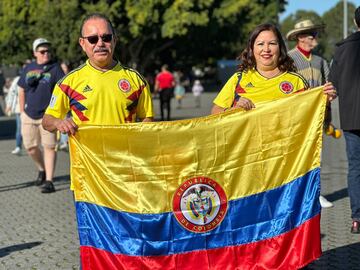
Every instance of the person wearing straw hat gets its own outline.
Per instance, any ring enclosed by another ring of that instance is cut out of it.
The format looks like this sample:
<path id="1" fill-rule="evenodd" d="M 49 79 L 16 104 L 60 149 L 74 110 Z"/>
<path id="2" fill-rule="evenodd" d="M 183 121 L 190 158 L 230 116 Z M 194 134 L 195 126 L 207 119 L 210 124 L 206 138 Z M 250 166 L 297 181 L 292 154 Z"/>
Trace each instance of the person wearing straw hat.
<path id="1" fill-rule="evenodd" d="M 312 53 L 313 49 L 318 45 L 318 33 L 324 29 L 324 25 L 314 24 L 311 20 L 307 19 L 295 24 L 294 29 L 290 30 L 286 35 L 286 38 L 290 41 L 296 41 L 296 46 L 287 53 L 294 61 L 298 73 L 302 75 L 307 81 L 311 89 L 312 88 L 326 84 L 328 84 L 329 68 L 327 61 L 321 57 Z M 333 206 L 333 204 L 327 200 L 324 196 L 320 195 L 320 203 L 323 208 L 328 208 Z M 330 124 L 331 114 L 330 103 L 328 103 L 325 121 L 325 129 Z"/>
<path id="2" fill-rule="evenodd" d="M 290 41 L 296 41 L 296 45 L 293 49 L 288 52 L 288 55 L 294 60 L 297 71 L 300 74 L 308 81 L 310 88 L 316 87 L 324 84 L 327 82 L 329 71 L 329 67 L 325 59 L 312 53 L 313 49 L 318 45 L 317 37 L 318 39 L 318 33 L 324 29 L 324 25 L 318 25 L 314 24 L 311 20 L 304 20 L 295 24 L 295 28 L 287 33 L 286 38 Z"/>

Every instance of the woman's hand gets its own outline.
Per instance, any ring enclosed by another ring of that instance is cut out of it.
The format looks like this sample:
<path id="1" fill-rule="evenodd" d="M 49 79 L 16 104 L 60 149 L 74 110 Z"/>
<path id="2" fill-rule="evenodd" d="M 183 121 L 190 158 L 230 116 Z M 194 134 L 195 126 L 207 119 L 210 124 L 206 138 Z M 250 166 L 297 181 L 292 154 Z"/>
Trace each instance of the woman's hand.
<path id="1" fill-rule="evenodd" d="M 240 97 L 238 101 L 235 103 L 234 108 L 242 108 L 246 110 L 247 111 L 252 109 L 256 107 L 255 106 L 253 102 L 251 100 L 244 97 Z"/>
<path id="2" fill-rule="evenodd" d="M 330 102 L 335 99 L 336 99 L 337 95 L 336 89 L 335 88 L 331 82 L 326 82 L 328 83 L 325 83 L 323 87 L 324 87 L 324 91 L 323 91 L 327 96 L 327 100 Z"/>

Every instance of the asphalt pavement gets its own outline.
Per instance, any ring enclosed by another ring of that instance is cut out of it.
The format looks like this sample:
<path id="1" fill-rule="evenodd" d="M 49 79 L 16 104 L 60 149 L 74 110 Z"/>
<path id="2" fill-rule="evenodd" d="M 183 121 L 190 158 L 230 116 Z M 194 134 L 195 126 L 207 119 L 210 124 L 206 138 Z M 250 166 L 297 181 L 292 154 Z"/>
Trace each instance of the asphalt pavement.
<path id="1" fill-rule="evenodd" d="M 73 195 L 69 188 L 69 158 L 67 152 L 59 152 L 58 156 L 54 181 L 56 192 L 49 194 L 42 194 L 38 187 L 34 186 L 33 182 L 37 175 L 34 164 L 24 152 L 20 157 L 10 153 L 15 146 L 15 139 L 0 139 L 0 270 L 27 269 L 35 270 L 74 269 L 79 269 L 79 244 L 77 232 Z M 347 164 L 345 152 L 345 143 L 343 138 L 337 139 L 324 135 L 324 142 L 321 174 L 322 194 L 334 204 L 334 208 L 322 209 L 321 223 L 323 256 L 309 266 L 309 269 L 327 270 L 360 269 L 360 235 L 350 234 L 351 219 L 346 179 Z M 172 119 L 192 118 L 209 114 L 215 93 L 205 93 L 202 97 L 202 104 L 201 108 L 196 108 L 192 95 L 189 92 L 183 101 L 182 109 L 176 109 L 175 99 L 172 104 Z M 338 126 L 338 115 L 337 104 L 336 101 L 333 105 L 333 113 L 334 123 Z M 158 100 L 154 100 L 155 109 L 158 116 Z M 4 121 L 0 121 L 1 129 L 6 129 Z"/>

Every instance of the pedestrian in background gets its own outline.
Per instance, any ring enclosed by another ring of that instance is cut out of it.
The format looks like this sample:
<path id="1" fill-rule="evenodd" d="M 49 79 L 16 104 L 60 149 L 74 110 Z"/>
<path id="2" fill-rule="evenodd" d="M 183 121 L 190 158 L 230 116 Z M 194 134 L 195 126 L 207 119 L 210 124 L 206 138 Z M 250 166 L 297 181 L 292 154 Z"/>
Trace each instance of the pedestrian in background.
<path id="1" fill-rule="evenodd" d="M 288 54 L 294 61 L 296 72 L 302 75 L 308 83 L 309 87 L 312 88 L 323 85 L 328 82 L 329 71 L 329 67 L 326 60 L 312 52 L 318 44 L 318 37 L 319 31 L 323 31 L 324 25 L 316 25 L 310 20 L 304 20 L 295 24 L 294 29 L 293 29 L 287 33 L 286 38 L 291 41 L 296 40 L 296 47 L 289 51 Z M 330 102 L 328 102 L 324 124 L 325 131 L 329 127 L 331 120 L 331 111 Z M 333 204 L 324 197 L 325 196 L 320 195 L 319 199 L 322 207 L 325 208 L 333 207 Z"/>
<path id="2" fill-rule="evenodd" d="M 164 114 L 164 110 L 167 110 L 167 118 L 165 118 L 169 121 L 170 120 L 171 108 L 171 100 L 174 94 L 174 92 L 175 80 L 173 75 L 168 69 L 168 64 L 167 66 L 166 64 L 162 66 L 161 71 L 162 72 L 158 73 L 155 79 L 155 92 L 159 93 L 160 100 L 160 104 L 161 120 L 164 121 L 165 119 Z"/>
<path id="3" fill-rule="evenodd" d="M 204 89 L 200 81 L 201 80 L 195 80 L 192 88 L 192 92 L 194 97 L 195 102 L 195 106 L 196 108 L 200 108 L 201 106 L 201 95 L 204 90 Z"/>
<path id="4" fill-rule="evenodd" d="M 349 36 L 345 39 L 337 44 L 330 71 L 329 80 L 333 83 L 337 90 L 339 98 L 340 126 L 343 130 L 346 143 L 346 151 L 348 162 L 348 192 L 350 200 L 352 224 L 351 229 L 351 233 L 360 234 L 360 6 L 355 11 L 354 21 L 357 27 L 357 31 Z"/>
<path id="5" fill-rule="evenodd" d="M 19 155 L 21 154 L 22 145 L 21 124 L 20 114 L 19 97 L 19 90 L 18 83 L 20 76 L 16 76 L 11 83 L 6 99 L 6 114 L 10 116 L 15 114 L 16 118 L 16 134 L 15 132 L 16 144 L 15 149 L 10 153 L 14 154 Z"/>
<path id="6" fill-rule="evenodd" d="M 38 38 L 33 43 L 33 53 L 36 60 L 25 66 L 21 74 L 18 82 L 19 90 L 19 101 L 21 117 L 22 134 L 24 146 L 28 154 L 32 159 L 38 169 L 38 176 L 34 184 L 42 187 L 41 193 L 48 193 L 55 192 L 55 188 L 53 184 L 53 178 L 55 166 L 56 154 L 55 149 L 56 143 L 56 134 L 44 130 L 41 125 L 42 120 L 45 110 L 49 103 L 51 98 L 53 89 L 56 84 L 65 74 L 58 63 L 52 60 L 51 45 L 49 41 L 43 38 Z M 43 147 L 43 152 L 40 148 L 40 143 Z"/>
<path id="7" fill-rule="evenodd" d="M 3 90 L 5 84 L 5 80 L 2 69 L 0 69 L 0 116 L 4 115 L 6 105 L 5 104 L 5 94 Z"/>
<path id="8" fill-rule="evenodd" d="M 175 98 L 178 104 L 177 107 L 177 109 L 181 109 L 182 107 L 182 100 L 185 96 L 185 87 L 180 83 L 182 82 L 177 82 L 175 87 L 174 90 Z"/>

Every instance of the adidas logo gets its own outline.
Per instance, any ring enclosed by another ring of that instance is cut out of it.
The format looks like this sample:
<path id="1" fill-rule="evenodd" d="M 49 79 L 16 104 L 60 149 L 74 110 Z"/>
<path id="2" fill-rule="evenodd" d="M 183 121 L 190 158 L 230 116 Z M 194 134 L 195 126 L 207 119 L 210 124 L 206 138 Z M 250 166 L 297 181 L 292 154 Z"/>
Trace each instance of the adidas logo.
<path id="1" fill-rule="evenodd" d="M 254 87 L 254 85 L 250 82 L 244 87 Z"/>
<path id="2" fill-rule="evenodd" d="M 85 92 L 92 91 L 92 88 L 90 86 L 86 85 L 82 92 L 84 93 Z"/>

